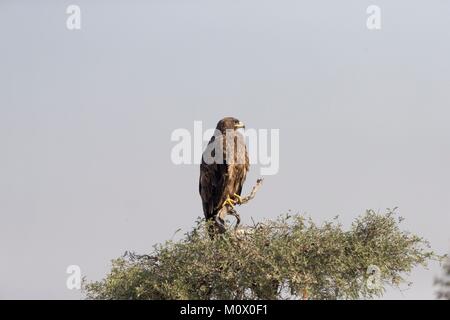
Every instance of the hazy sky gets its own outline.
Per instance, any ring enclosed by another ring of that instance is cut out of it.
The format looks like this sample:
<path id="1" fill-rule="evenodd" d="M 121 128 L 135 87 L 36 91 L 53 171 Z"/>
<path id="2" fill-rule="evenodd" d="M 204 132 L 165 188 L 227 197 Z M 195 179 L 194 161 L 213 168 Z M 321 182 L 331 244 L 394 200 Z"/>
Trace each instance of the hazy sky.
<path id="1" fill-rule="evenodd" d="M 51 298 L 80 299 L 81 293 L 66 289 L 67 265 L 77 264 L 88 279 L 100 279 L 110 268 L 109 262 L 127 250 L 149 252 L 153 244 L 169 239 L 177 228 L 189 229 L 202 211 L 198 190 L 198 165 L 174 165 L 169 157 L 174 144 L 169 137 L 177 127 L 192 131 L 195 119 L 211 129 L 222 116 L 235 115 L 253 129 L 280 129 L 280 169 L 278 175 L 268 176 L 256 199 L 240 209 L 244 221 L 270 219 L 289 210 L 306 213 L 319 223 L 338 214 L 346 225 L 368 208 L 381 211 L 395 205 L 406 219 L 403 228 L 427 238 L 439 254 L 450 250 L 450 125 L 450 1 L 423 1 L 332 1 L 196 0 L 122 1 L 0 1 L 0 191 L 0 298 Z M 440 266 L 434 262 L 429 269 L 417 268 L 409 278 L 415 284 L 405 291 L 389 290 L 385 298 L 434 298 L 433 278 L 440 274 Z M 81 30 L 68 31 L 66 8 L 72 3 L 81 7 Z M 373 3 L 381 8 L 382 30 L 368 30 L 366 8 Z M 256 164 L 249 174 L 245 192 L 260 175 Z"/>

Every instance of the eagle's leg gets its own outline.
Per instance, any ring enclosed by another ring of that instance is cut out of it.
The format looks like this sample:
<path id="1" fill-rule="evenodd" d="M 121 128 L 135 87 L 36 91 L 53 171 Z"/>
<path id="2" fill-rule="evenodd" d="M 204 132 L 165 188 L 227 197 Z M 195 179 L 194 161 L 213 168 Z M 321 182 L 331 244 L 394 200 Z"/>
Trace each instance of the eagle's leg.
<path id="1" fill-rule="evenodd" d="M 234 193 L 233 197 L 233 201 L 238 204 L 240 205 L 240 203 L 241 205 L 243 201 L 241 196 L 235 193 Z"/>

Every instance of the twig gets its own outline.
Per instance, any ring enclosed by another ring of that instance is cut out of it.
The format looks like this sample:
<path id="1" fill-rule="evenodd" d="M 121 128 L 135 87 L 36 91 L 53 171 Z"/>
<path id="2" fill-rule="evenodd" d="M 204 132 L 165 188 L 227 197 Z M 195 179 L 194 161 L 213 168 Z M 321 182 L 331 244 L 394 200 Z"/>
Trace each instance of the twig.
<path id="1" fill-rule="evenodd" d="M 251 192 L 249 195 L 243 198 L 241 204 L 244 204 L 248 202 L 253 199 L 260 188 L 262 184 L 263 180 L 262 178 L 259 178 L 256 183 Z"/>

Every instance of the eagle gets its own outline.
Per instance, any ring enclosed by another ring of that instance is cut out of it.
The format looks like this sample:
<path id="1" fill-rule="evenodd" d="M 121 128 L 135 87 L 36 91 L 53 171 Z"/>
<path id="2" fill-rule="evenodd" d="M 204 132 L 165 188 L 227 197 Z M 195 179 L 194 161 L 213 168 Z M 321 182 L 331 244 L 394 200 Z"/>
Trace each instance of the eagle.
<path id="1" fill-rule="evenodd" d="M 225 206 L 233 210 L 235 204 L 240 204 L 242 200 L 241 196 L 242 188 L 249 170 L 249 161 L 247 149 L 244 136 L 239 129 L 245 129 L 245 125 L 240 121 L 233 117 L 225 117 L 217 123 L 215 131 L 203 153 L 200 166 L 199 191 L 201 197 L 205 219 L 208 221 L 214 221 L 219 230 L 224 231 L 224 221 L 222 217 L 218 216 L 219 211 Z M 210 234 L 215 232 L 210 229 Z"/>

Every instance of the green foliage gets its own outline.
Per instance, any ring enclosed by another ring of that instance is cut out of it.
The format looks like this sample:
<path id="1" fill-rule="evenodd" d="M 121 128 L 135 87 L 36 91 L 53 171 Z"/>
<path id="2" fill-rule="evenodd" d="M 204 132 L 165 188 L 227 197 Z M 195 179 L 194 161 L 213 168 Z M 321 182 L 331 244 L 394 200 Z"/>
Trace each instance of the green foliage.
<path id="1" fill-rule="evenodd" d="M 444 274 L 441 278 L 437 279 L 435 283 L 438 287 L 439 289 L 437 293 L 437 298 L 440 299 L 445 299 L 450 300 L 450 258 L 446 258 L 448 259 L 444 265 Z"/>
<path id="2" fill-rule="evenodd" d="M 400 219 L 391 209 L 385 214 L 378 214 L 370 210 L 354 222 L 349 231 L 345 231 L 336 219 L 319 226 L 300 215 L 284 215 L 275 220 L 236 231 L 230 231 L 211 240 L 204 222 L 199 220 L 196 226 L 179 241 L 169 241 L 155 246 L 151 255 L 140 256 L 129 253 L 113 261 L 111 271 L 103 280 L 84 284 L 87 299 L 297 299 L 301 298 L 316 299 L 348 299 L 371 298 L 383 295 L 386 285 L 397 286 L 405 281 L 403 277 L 416 265 L 425 265 L 429 259 L 439 259 L 430 249 L 428 243 L 420 237 L 399 230 Z M 367 269 L 374 265 L 379 272 Z"/>

